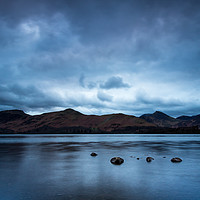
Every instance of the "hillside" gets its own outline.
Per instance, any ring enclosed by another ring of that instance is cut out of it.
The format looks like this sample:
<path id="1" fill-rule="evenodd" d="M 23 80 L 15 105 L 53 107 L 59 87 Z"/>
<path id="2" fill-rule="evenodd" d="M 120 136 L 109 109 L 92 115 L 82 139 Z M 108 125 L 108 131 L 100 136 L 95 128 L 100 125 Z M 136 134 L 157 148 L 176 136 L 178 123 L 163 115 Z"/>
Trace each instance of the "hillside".
<path id="1" fill-rule="evenodd" d="M 93 132 L 95 133 L 114 132 L 124 130 L 128 127 L 132 127 L 133 129 L 145 127 L 155 127 L 155 125 L 137 117 L 128 115 L 120 114 L 114 114 L 98 116 L 99 115 L 85 115 L 72 109 L 65 109 L 67 110 L 56 112 L 52 112 L 33 116 L 25 114 L 24 112 L 19 110 L 1 111 L 0 114 L 0 132 L 23 133 L 54 133 L 52 132 L 59 133 L 89 133 Z"/>
<path id="2" fill-rule="evenodd" d="M 173 128 L 177 127 L 177 125 L 180 121 L 177 119 L 169 116 L 164 113 L 160 112 L 161 111 L 157 111 L 152 114 L 145 114 L 140 117 L 140 118 L 145 120 L 150 123 L 152 123 L 159 127 L 169 127 Z"/>
<path id="3" fill-rule="evenodd" d="M 9 110 L 0 112 L 0 133 L 198 133 L 200 125 L 200 115 L 194 116 L 183 116 L 176 118 L 171 117 L 161 112 L 157 111 L 152 114 L 145 114 L 140 117 L 136 117 L 132 115 L 127 115 L 120 113 L 116 114 L 100 115 L 86 115 L 72 109 L 67 109 L 62 111 L 45 113 L 40 115 L 36 115 L 32 116 L 25 113 L 21 110 Z"/>

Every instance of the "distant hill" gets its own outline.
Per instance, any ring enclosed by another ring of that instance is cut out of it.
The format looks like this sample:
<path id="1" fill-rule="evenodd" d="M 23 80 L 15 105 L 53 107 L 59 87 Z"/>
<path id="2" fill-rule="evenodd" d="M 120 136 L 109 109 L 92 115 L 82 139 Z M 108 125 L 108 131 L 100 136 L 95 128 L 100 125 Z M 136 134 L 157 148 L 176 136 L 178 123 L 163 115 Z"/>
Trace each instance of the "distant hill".
<path id="1" fill-rule="evenodd" d="M 171 117 L 167 115 L 166 114 L 159 111 L 157 111 L 152 114 L 145 114 L 140 117 L 140 118 L 145 120 L 150 123 L 152 123 L 159 127 L 178 127 L 176 126 L 179 121 L 178 119 Z"/>
<path id="2" fill-rule="evenodd" d="M 192 116 L 182 116 L 175 118 L 169 116 L 164 113 L 160 112 L 161 111 L 157 111 L 152 114 L 145 114 L 139 117 L 141 118 L 147 121 L 147 122 L 155 124 L 158 127 L 178 128 L 183 127 L 193 127 L 197 126 L 199 129 L 200 125 L 200 115 Z"/>
<path id="3" fill-rule="evenodd" d="M 164 113 L 157 111 L 152 114 L 145 114 L 140 117 L 136 117 L 132 115 L 126 115 L 121 113 L 117 114 L 100 115 L 86 115 L 72 109 L 67 109 L 62 111 L 45 113 L 40 115 L 36 115 L 32 116 L 25 113 L 21 110 L 9 110 L 0 112 L 0 133 L 178 133 L 184 133 L 189 132 L 194 133 L 198 132 L 198 127 L 200 127 L 200 115 L 190 117 L 186 116 L 182 116 L 177 118 L 170 117 Z"/>
<path id="4" fill-rule="evenodd" d="M 200 129 L 200 115 L 195 115 L 197 116 L 181 116 L 176 119 L 179 121 L 178 126 L 181 127 L 187 127 L 198 126 Z"/>
<path id="5" fill-rule="evenodd" d="M 26 114 L 22 111 L 18 110 L 2 111 L 0 113 L 0 131 L 5 130 L 5 132 L 20 133 L 81 133 L 101 133 L 114 132 L 122 130 L 123 132 L 127 127 L 131 128 L 136 129 L 144 127 L 155 127 L 155 125 L 137 117 L 128 115 L 120 114 L 114 114 L 98 116 L 99 115 L 85 115 L 72 109 L 67 109 L 63 111 L 46 113 L 39 115 L 32 116 Z"/>

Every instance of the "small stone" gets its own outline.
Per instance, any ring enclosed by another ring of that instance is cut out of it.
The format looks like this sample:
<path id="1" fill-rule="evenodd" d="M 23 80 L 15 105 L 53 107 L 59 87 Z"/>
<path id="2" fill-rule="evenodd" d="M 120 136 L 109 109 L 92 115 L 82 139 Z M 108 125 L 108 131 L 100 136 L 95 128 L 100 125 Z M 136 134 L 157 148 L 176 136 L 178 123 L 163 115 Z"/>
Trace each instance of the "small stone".
<path id="1" fill-rule="evenodd" d="M 147 157 L 146 160 L 148 162 L 150 162 L 155 159 L 151 157 Z"/>
<path id="2" fill-rule="evenodd" d="M 94 152 L 93 152 L 89 155 L 93 156 L 97 156 L 98 154 Z"/>
<path id="3" fill-rule="evenodd" d="M 110 161 L 111 163 L 117 165 L 121 165 L 124 161 L 125 160 L 119 157 L 113 157 Z"/>
<path id="4" fill-rule="evenodd" d="M 176 162 L 174 163 L 178 162 L 182 162 L 182 159 L 177 157 L 174 158 L 173 159 L 172 157 L 171 162 Z"/>

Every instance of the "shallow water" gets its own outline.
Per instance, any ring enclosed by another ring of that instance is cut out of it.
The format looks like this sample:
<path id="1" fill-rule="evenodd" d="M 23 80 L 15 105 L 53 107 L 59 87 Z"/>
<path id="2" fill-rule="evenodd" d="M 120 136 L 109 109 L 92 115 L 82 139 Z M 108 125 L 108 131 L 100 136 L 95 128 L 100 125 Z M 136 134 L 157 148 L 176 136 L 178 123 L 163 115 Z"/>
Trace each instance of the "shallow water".
<path id="1" fill-rule="evenodd" d="M 116 200 L 120 199 L 135 200 L 174 200 L 178 199 L 183 200 L 200 200 L 200 135 L 126 135 L 122 134 L 114 135 L 101 135 L 97 134 L 93 135 L 43 135 L 0 135 L 0 199 L 5 200 L 42 200 L 46 199 L 51 200 L 95 200 Z M 109 160 L 116 155 L 124 158 L 125 162 L 119 166 L 112 165 Z M 180 163 L 171 163 L 171 158 L 176 156 L 181 157 L 184 161 Z M 149 163 L 144 160 L 148 156 L 152 156 L 155 160 Z M 97 157 L 90 157 L 91 152 L 99 153 Z"/>

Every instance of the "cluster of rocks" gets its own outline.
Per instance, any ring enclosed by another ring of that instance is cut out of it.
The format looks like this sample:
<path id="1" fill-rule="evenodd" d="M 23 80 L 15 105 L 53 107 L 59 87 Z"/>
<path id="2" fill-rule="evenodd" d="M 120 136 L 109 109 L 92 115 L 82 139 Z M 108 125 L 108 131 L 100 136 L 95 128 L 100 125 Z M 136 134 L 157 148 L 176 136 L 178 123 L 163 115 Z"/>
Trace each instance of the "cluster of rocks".
<path id="1" fill-rule="evenodd" d="M 122 165 L 120 164 L 124 163 L 124 159 L 120 157 L 115 157 L 111 158 L 110 162 L 113 164 L 118 165 Z M 175 163 L 182 162 L 182 159 L 178 157 L 174 157 L 176 158 L 173 158 L 172 157 L 171 162 Z M 150 162 L 154 160 L 154 158 L 152 157 L 146 157 L 146 162 Z M 94 152 L 93 151 L 90 155 L 94 157 L 98 155 L 98 154 Z M 137 158 L 138 161 L 140 158 Z M 162 157 L 165 158 L 167 157 Z"/>

